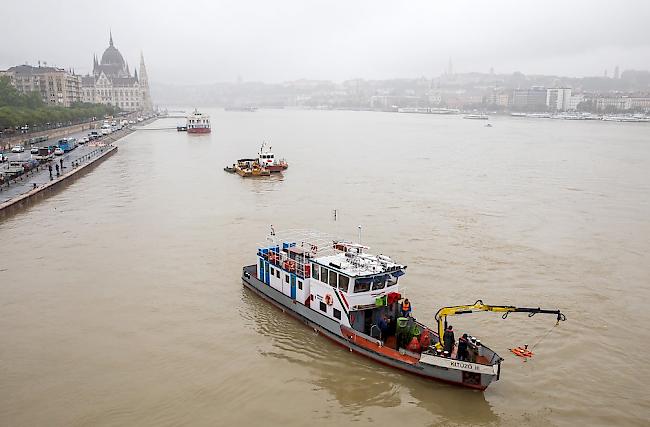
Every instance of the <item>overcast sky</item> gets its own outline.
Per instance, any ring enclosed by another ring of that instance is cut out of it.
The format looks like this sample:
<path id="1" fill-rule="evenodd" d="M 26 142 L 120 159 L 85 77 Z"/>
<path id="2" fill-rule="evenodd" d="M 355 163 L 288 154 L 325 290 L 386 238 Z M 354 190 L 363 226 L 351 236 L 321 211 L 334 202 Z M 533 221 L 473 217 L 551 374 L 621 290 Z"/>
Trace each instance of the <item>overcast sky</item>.
<path id="1" fill-rule="evenodd" d="M 84 73 L 91 72 L 93 52 L 100 56 L 108 44 L 108 32 L 112 29 L 115 44 L 132 68 L 138 64 L 140 49 L 144 52 L 150 81 L 169 83 L 205 83 L 242 80 L 276 82 L 302 78 L 340 80 L 353 78 L 379 79 L 401 77 L 438 76 L 452 57 L 455 72 L 488 71 L 492 67 L 499 73 L 553 74 L 571 76 L 602 75 L 606 68 L 611 76 L 616 65 L 623 69 L 650 69 L 650 0 L 613 1 L 465 1 L 461 0 L 391 1 L 311 1 L 307 0 L 229 1 L 131 1 L 21 0 L 2 4 L 3 18 L 0 27 L 0 69 L 24 63 L 36 64 L 38 60 Z"/>

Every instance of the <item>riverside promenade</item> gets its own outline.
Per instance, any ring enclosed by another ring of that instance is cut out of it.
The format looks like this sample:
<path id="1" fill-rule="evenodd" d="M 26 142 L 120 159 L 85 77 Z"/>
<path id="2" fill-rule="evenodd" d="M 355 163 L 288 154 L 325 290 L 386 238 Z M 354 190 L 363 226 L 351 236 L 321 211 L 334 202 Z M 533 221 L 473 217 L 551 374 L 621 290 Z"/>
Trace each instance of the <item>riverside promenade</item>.
<path id="1" fill-rule="evenodd" d="M 103 137 L 101 140 L 82 145 L 60 157 L 56 157 L 50 162 L 40 165 L 36 168 L 10 181 L 0 185 L 0 219 L 41 199 L 64 183 L 70 182 L 93 168 L 116 152 L 118 148 L 114 143 L 138 129 L 130 127 Z M 85 132 L 76 132 L 64 136 L 79 138 L 85 136 Z M 27 159 L 31 156 L 27 153 L 21 153 L 19 160 Z M 141 126 L 149 123 L 156 119 L 152 119 L 139 124 Z"/>

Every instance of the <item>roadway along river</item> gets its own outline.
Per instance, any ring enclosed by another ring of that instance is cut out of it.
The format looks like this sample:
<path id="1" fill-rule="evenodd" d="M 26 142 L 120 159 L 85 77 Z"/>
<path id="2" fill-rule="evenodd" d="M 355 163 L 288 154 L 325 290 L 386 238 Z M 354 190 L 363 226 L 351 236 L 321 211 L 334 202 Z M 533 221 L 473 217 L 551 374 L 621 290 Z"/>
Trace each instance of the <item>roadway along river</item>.
<path id="1" fill-rule="evenodd" d="M 199 137 L 173 131 L 140 130 L 124 139 L 117 154 L 59 192 L 0 223 L 0 424 L 13 426 L 56 425 L 345 425 L 353 421 L 361 425 L 503 424 L 508 425 L 643 425 L 650 414 L 649 315 L 650 247 L 650 125 L 494 117 L 492 124 L 455 117 L 359 112 L 261 110 L 255 113 L 212 111 L 213 134 Z M 401 282 L 418 319 L 431 323 L 438 307 L 475 302 L 561 308 L 569 318 L 536 346 L 534 359 L 524 364 L 506 349 L 535 342 L 554 325 L 554 317 L 481 313 L 451 319 L 457 333 L 471 332 L 504 357 L 500 380 L 481 393 L 428 381 L 379 366 L 330 343 L 241 287 L 241 265 L 254 263 L 256 243 L 263 241 L 271 223 L 278 229 L 313 228 L 354 239 L 359 224 L 363 224 L 363 242 L 409 266 Z M 283 178 L 246 180 L 221 170 L 238 157 L 253 156 L 264 139 L 291 165 Z M 174 126 L 179 120 L 167 119 L 150 124 L 150 128 Z"/>

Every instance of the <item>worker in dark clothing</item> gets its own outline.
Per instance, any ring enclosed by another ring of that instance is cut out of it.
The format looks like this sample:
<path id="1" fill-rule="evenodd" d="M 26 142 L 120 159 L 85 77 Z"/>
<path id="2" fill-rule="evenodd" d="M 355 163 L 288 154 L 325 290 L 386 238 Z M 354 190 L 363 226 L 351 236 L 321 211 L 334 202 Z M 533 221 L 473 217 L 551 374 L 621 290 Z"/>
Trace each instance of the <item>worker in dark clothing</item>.
<path id="1" fill-rule="evenodd" d="M 453 326 L 449 325 L 444 333 L 443 337 L 444 343 L 444 351 L 447 351 L 450 356 L 450 358 L 455 344 L 455 338 L 453 330 Z"/>
<path id="2" fill-rule="evenodd" d="M 463 336 L 459 339 L 457 353 L 457 360 L 464 361 L 468 361 L 468 338 L 467 334 L 463 334 Z"/>
<path id="3" fill-rule="evenodd" d="M 381 339 L 385 339 L 388 335 L 388 334 L 390 327 L 390 319 L 385 315 L 384 315 L 380 317 L 378 324 L 381 334 Z"/>

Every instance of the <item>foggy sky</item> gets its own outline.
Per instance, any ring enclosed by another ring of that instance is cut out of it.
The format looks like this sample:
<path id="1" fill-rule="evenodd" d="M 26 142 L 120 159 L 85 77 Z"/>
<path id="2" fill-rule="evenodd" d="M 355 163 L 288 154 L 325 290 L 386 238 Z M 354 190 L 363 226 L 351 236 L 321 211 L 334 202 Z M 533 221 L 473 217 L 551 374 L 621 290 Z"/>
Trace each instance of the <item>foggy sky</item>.
<path id="1" fill-rule="evenodd" d="M 278 82 L 302 78 L 340 81 L 352 78 L 381 79 L 403 77 L 436 76 L 442 73 L 451 56 L 455 72 L 489 71 L 492 66 L 497 73 L 551 74 L 569 76 L 602 75 L 606 68 L 611 77 L 615 66 L 625 69 L 650 69 L 650 2 L 642 0 L 618 1 L 407 1 L 212 1 L 155 1 L 21 0 L 3 4 L 3 21 L 0 27 L 0 70 L 27 62 L 33 65 L 39 60 L 84 74 L 91 71 L 93 52 L 100 56 L 108 44 L 108 33 L 111 28 L 115 43 L 133 70 L 138 65 L 140 49 L 145 54 L 150 81 L 166 83 L 210 83 L 236 80 Z"/>

